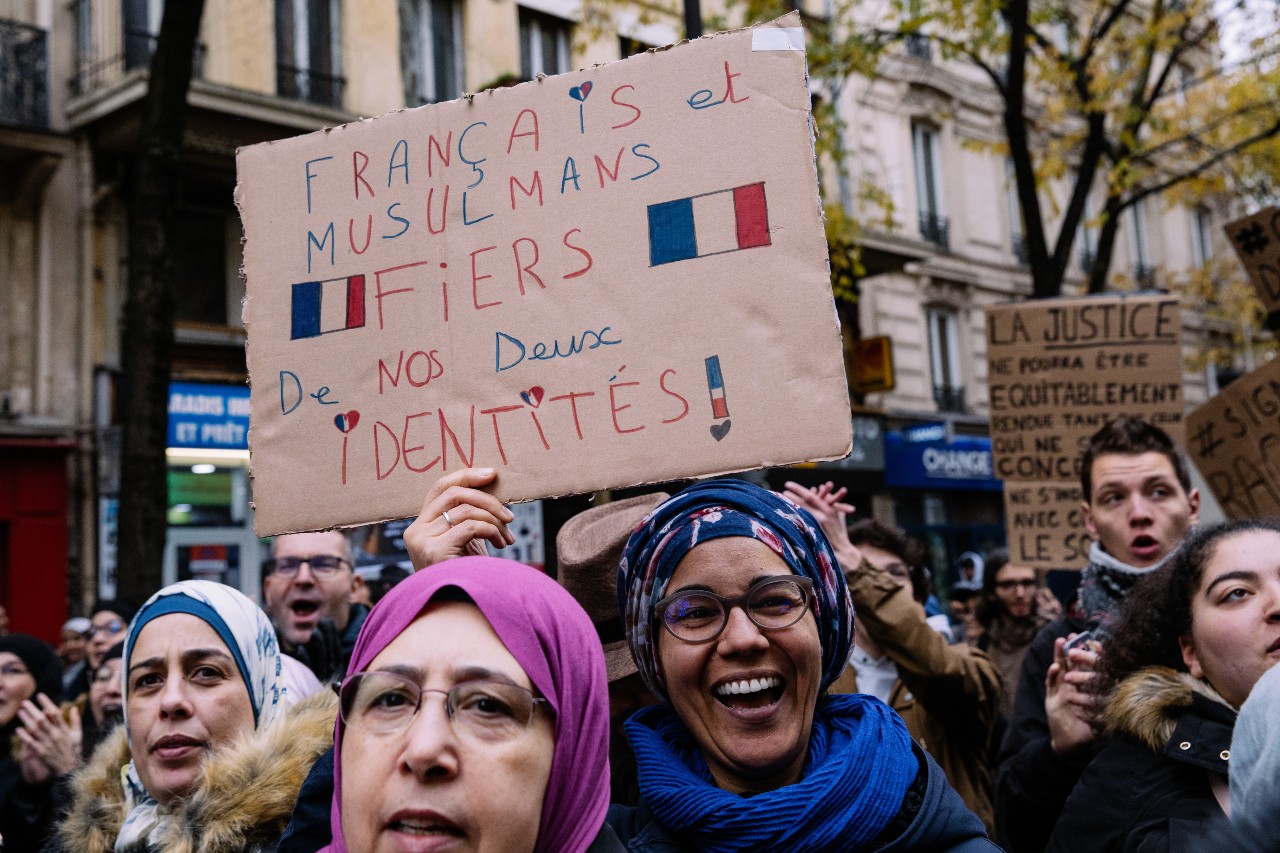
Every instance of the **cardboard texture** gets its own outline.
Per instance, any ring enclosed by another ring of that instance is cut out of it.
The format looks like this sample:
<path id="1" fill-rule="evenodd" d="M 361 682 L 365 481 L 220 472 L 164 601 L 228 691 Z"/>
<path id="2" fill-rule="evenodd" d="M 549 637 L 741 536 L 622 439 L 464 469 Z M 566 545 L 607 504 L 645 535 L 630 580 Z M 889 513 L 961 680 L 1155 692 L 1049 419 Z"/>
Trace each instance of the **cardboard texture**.
<path id="1" fill-rule="evenodd" d="M 1141 294 L 1046 300 L 987 307 L 988 385 L 995 474 L 1005 481 L 1006 524 L 1012 553 L 1018 551 L 1028 566 L 1050 569 L 1083 568 L 1089 544 L 1080 519 L 1080 455 L 1089 438 L 1108 421 L 1124 414 L 1144 417 L 1181 442 L 1183 410 L 1180 305 L 1174 296 Z M 1074 499 L 1064 498 L 1064 486 L 1074 490 Z"/>
<path id="2" fill-rule="evenodd" d="M 252 393 L 250 435 L 257 532 L 262 535 L 356 524 L 415 514 L 437 477 L 469 465 L 496 467 L 498 498 L 517 501 L 846 455 L 852 446 L 848 395 L 822 229 L 800 17 L 792 14 L 756 29 L 724 33 L 606 65 L 240 150 L 236 194 L 245 229 L 246 324 Z"/>
<path id="3" fill-rule="evenodd" d="M 1038 481 L 1004 481 L 1004 498 L 1007 539 L 1011 563 L 1039 569 L 1081 569 L 1087 564 L 1091 539 L 1084 528 L 1080 482 L 1042 480 Z"/>
<path id="4" fill-rule="evenodd" d="M 1187 418 L 1187 452 L 1205 478 L 1227 517 L 1233 519 L 1280 516 L 1280 359 L 1273 359 L 1264 365 L 1239 378 L 1219 394 L 1194 410 Z"/>
<path id="5" fill-rule="evenodd" d="M 1255 214 L 1227 223 L 1224 229 L 1243 265 L 1270 320 L 1275 319 L 1280 311 L 1280 207 L 1271 206 Z"/>

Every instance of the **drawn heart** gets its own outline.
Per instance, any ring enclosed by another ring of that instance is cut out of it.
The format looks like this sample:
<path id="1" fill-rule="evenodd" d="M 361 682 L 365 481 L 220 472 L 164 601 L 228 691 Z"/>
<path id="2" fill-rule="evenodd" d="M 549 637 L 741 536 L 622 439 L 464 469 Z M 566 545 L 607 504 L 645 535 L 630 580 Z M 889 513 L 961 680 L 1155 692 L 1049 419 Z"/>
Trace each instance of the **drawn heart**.
<path id="1" fill-rule="evenodd" d="M 591 81 L 582 83 L 580 86 L 573 87 L 569 91 L 570 96 L 574 99 L 583 102 L 587 99 L 593 87 Z"/>
<path id="2" fill-rule="evenodd" d="M 354 409 L 343 414 L 338 414 L 334 420 L 336 427 L 346 435 L 357 426 L 360 418 L 359 412 Z"/>
<path id="3" fill-rule="evenodd" d="M 726 420 L 722 423 L 718 424 L 713 424 L 710 428 L 710 432 L 713 438 L 718 442 L 722 440 L 729 432 L 731 427 L 731 420 Z"/>
<path id="4" fill-rule="evenodd" d="M 523 401 L 534 408 L 538 408 L 544 397 L 544 389 L 540 386 L 534 386 L 527 391 L 521 392 L 520 396 Z"/>

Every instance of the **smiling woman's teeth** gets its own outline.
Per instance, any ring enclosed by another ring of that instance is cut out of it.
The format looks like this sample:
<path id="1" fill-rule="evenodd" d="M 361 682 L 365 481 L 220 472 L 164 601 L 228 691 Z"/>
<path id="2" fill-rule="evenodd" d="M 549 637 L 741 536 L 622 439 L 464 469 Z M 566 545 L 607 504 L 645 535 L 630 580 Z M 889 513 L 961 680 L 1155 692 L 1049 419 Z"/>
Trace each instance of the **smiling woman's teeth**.
<path id="1" fill-rule="evenodd" d="M 753 679 L 728 682 L 717 687 L 715 692 L 720 695 L 737 695 L 754 693 L 775 688 L 781 685 L 781 680 L 775 677 L 768 677 L 761 679 Z"/>

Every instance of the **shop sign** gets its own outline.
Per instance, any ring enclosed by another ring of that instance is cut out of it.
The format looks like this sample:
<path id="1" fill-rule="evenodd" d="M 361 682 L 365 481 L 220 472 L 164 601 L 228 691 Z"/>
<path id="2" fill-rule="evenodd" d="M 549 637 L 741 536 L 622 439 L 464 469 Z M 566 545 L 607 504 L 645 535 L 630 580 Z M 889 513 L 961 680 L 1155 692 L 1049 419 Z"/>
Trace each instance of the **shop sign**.
<path id="1" fill-rule="evenodd" d="M 853 439 L 851 451 L 848 456 L 836 461 L 815 463 L 813 467 L 829 470 L 833 469 L 855 471 L 883 471 L 885 466 L 885 454 L 884 433 L 878 418 L 863 416 L 853 416 L 852 421 L 852 431 Z"/>
<path id="2" fill-rule="evenodd" d="M 853 345 L 850 374 L 850 388 L 853 393 L 862 394 L 892 391 L 895 386 L 895 378 L 892 341 L 887 335 L 858 340 Z"/>
<path id="3" fill-rule="evenodd" d="M 885 481 L 888 486 L 905 488 L 1000 491 L 1002 482 L 994 476 L 990 439 L 986 437 L 956 436 L 948 440 L 943 425 L 930 425 L 901 431 L 890 431 L 885 434 Z"/>
<path id="4" fill-rule="evenodd" d="M 169 447 L 206 449 L 247 450 L 250 391 L 249 387 L 172 382 L 170 386 L 168 408 L 168 436 L 167 443 Z"/>

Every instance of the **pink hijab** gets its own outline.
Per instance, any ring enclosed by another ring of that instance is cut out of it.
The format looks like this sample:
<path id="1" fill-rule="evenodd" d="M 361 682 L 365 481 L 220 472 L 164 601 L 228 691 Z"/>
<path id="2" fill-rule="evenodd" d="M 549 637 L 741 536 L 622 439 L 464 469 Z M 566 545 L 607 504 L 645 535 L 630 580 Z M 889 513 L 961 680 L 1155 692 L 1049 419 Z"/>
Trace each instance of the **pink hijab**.
<path id="1" fill-rule="evenodd" d="M 609 736 L 608 685 L 602 648 L 591 620 L 569 593 L 541 572 L 519 563 L 492 557 L 466 557 L 453 559 L 416 573 L 392 589 L 374 608 L 362 628 L 350 662 L 349 673 L 359 673 L 414 620 L 440 590 L 451 587 L 462 590 L 474 601 L 497 635 L 525 671 L 539 694 L 548 700 L 555 715 L 555 747 L 534 853 L 581 853 L 591 846 L 604 822 L 609 800 L 608 740 Z M 334 794 L 331 809 L 332 842 L 324 851 L 347 853 L 341 821 L 343 723 L 339 718 L 335 730 Z"/>

